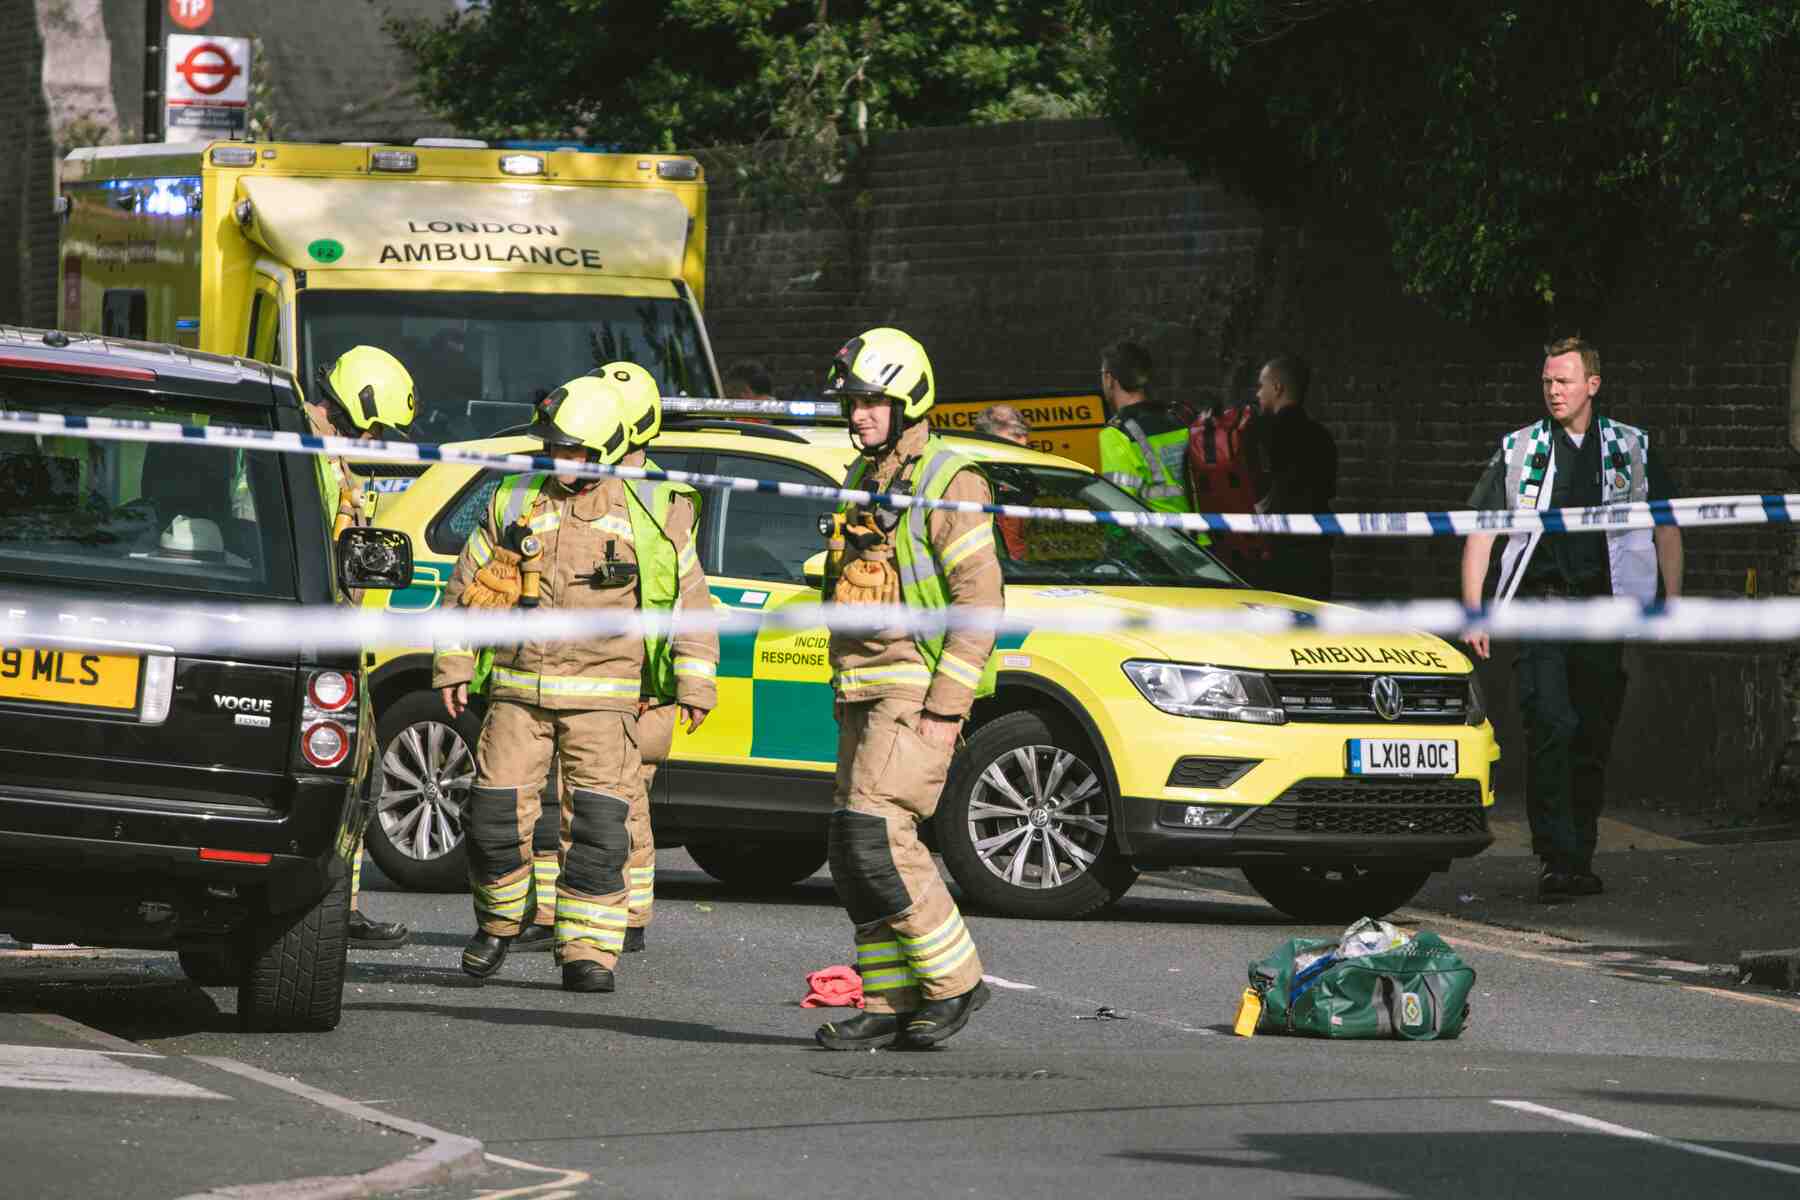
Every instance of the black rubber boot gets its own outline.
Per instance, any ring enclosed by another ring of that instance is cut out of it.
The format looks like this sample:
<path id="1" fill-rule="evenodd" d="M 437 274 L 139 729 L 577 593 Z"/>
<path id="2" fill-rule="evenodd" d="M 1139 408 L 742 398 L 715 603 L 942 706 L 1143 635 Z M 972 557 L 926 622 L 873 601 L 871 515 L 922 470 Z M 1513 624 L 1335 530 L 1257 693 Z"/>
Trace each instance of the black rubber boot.
<path id="1" fill-rule="evenodd" d="M 819 1027 L 815 1033 L 815 1038 L 821 1046 L 831 1050 L 856 1050 L 869 1049 L 892 1044 L 899 1037 L 904 1023 L 912 1014 L 864 1013 L 841 1021 L 829 1022 Z"/>
<path id="2" fill-rule="evenodd" d="M 533 924 L 526 927 L 513 941 L 513 949 L 518 952 L 538 952 L 551 950 L 554 945 L 554 929 L 552 925 L 542 924 Z"/>
<path id="3" fill-rule="evenodd" d="M 586 960 L 562 964 L 562 990 L 573 992 L 613 992 L 615 988 L 615 978 L 613 972 L 595 962 Z"/>
<path id="4" fill-rule="evenodd" d="M 630 927 L 626 931 L 622 948 L 622 953 L 642 952 L 646 947 L 646 930 L 642 927 Z"/>
<path id="5" fill-rule="evenodd" d="M 1539 872 L 1537 887 L 1537 901 L 1544 903 L 1553 903 L 1567 898 L 1573 895 L 1571 878 L 1566 872 L 1554 870 L 1547 863 Z"/>
<path id="6" fill-rule="evenodd" d="M 479 979 L 485 979 L 499 970 L 505 960 L 512 938 L 478 932 L 466 943 L 462 956 L 462 969 L 468 974 Z"/>
<path id="7" fill-rule="evenodd" d="M 1602 895 L 1605 889 L 1602 879 L 1590 870 L 1573 873 L 1569 878 L 1568 889 L 1571 895 L 1580 896 Z"/>
<path id="8" fill-rule="evenodd" d="M 394 922 L 373 922 L 358 910 L 352 909 L 348 915 L 347 932 L 350 947 L 356 949 L 394 948 L 402 945 L 408 940 L 409 930 L 405 924 Z"/>
<path id="9" fill-rule="evenodd" d="M 902 1044 L 910 1048 L 920 1048 L 935 1045 L 946 1040 L 963 1028 L 972 1014 L 986 1004 L 992 993 L 984 981 L 969 991 L 958 996 L 928 1002 L 908 1019 Z"/>

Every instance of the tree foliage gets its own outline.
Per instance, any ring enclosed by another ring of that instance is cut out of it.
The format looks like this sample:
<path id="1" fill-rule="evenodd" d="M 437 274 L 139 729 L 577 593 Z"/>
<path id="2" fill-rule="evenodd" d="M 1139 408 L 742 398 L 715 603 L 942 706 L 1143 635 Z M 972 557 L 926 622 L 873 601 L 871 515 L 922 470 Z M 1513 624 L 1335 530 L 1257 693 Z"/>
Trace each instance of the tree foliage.
<path id="1" fill-rule="evenodd" d="M 1711 277 L 1723 257 L 1772 254 L 1793 269 L 1800 259 L 1800 4 L 1771 0 L 1086 0 L 1086 11 L 1111 40 L 1115 66 L 1105 107 L 1121 128 L 1144 148 L 1184 159 L 1196 169 L 1229 169 L 1265 202 L 1339 211 L 1382 222 L 1408 288 L 1463 318 L 1524 304 L 1550 313 L 1592 304 L 1615 284 L 1626 255 L 1646 255 L 1672 278 Z"/>
<path id="2" fill-rule="evenodd" d="M 643 150 L 694 149 L 784 139 L 814 147 L 823 163 L 837 162 L 844 143 L 878 130 L 1046 115 L 1097 114 L 1094 75 L 1105 63 L 1104 48 L 1071 28 L 1072 0 L 553 0 L 486 0 L 436 22 L 401 23 L 390 28 L 419 71 L 422 99 L 460 128 L 491 136 L 571 137 Z"/>

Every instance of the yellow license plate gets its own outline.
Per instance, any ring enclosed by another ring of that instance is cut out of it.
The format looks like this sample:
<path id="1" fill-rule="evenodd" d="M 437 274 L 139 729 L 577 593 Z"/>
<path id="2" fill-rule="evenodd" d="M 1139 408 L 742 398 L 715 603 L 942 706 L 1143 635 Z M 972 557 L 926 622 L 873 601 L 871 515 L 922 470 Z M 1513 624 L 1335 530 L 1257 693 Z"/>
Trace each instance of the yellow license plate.
<path id="1" fill-rule="evenodd" d="M 135 656 L 110 655 L 66 649 L 0 648 L 0 699 L 131 711 L 137 707 L 141 660 Z"/>

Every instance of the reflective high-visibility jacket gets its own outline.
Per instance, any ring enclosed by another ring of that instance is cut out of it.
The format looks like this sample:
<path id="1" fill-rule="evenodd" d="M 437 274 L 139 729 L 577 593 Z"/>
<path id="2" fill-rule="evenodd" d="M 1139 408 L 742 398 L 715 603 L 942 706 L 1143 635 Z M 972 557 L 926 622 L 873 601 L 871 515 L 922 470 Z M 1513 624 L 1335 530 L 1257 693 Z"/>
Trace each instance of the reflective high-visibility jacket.
<path id="1" fill-rule="evenodd" d="M 1141 500 L 1151 510 L 1163 512 L 1192 512 L 1187 476 L 1186 459 L 1189 429 L 1182 415 L 1161 404 L 1146 401 L 1124 408 L 1109 421 L 1099 434 L 1100 470 L 1104 478 Z"/>

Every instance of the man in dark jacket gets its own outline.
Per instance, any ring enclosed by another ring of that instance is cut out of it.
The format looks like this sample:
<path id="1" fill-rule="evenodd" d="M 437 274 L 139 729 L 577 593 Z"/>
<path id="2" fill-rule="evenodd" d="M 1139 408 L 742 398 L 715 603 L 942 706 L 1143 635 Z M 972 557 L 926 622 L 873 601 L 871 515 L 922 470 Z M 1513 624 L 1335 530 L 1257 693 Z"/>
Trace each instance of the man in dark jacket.
<path id="1" fill-rule="evenodd" d="M 1269 360 L 1259 372 L 1257 397 L 1262 416 L 1258 432 L 1259 453 L 1265 456 L 1267 490 L 1256 506 L 1260 513 L 1311 513 L 1329 511 L 1337 486 L 1337 452 L 1333 435 L 1310 415 L 1304 406 L 1312 370 L 1305 360 L 1295 354 L 1281 354 Z M 1271 537 L 1271 557 L 1252 583 L 1269 590 L 1327 601 L 1332 595 L 1331 539 L 1323 537 L 1279 535 Z"/>

